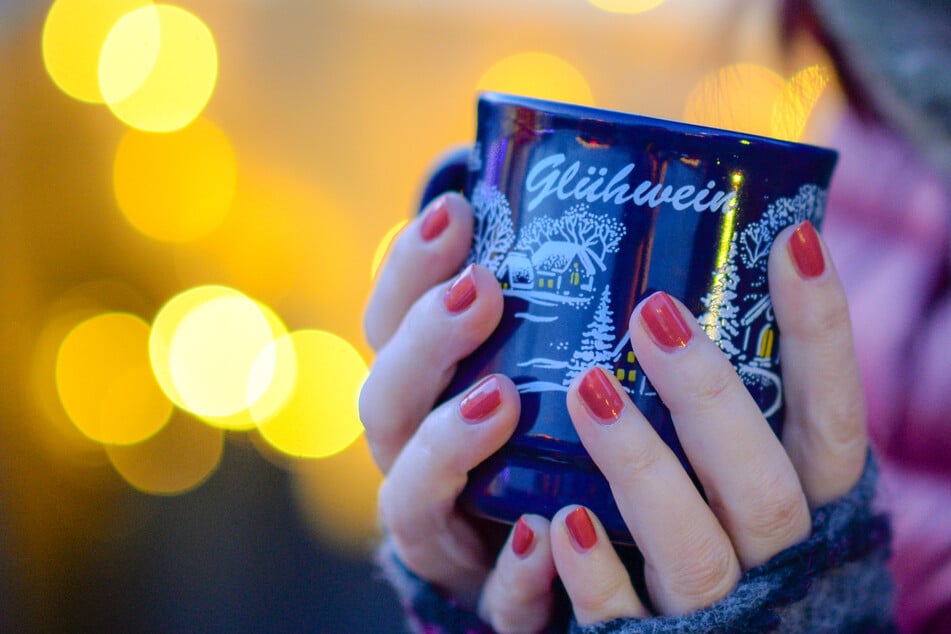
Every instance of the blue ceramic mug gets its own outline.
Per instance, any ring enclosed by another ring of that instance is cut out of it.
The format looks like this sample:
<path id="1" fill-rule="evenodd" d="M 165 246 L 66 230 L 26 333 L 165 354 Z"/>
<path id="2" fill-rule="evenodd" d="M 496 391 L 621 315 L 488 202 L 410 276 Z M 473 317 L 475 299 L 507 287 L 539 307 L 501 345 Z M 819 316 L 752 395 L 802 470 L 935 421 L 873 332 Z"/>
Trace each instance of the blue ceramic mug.
<path id="1" fill-rule="evenodd" d="M 550 516 L 569 503 L 585 504 L 597 514 L 615 543 L 633 543 L 616 506 L 607 482 L 586 453 L 570 421 L 566 405 L 566 391 L 573 377 L 596 364 L 611 371 L 694 479 L 667 410 L 642 371 L 629 343 L 628 320 L 637 301 L 659 289 L 682 300 L 730 360 L 777 435 L 782 432 L 783 392 L 777 331 L 767 283 L 767 259 L 774 237 L 784 228 L 808 219 L 818 227 L 823 217 L 827 190 L 837 156 L 832 150 L 677 122 L 515 96 L 487 93 L 480 95 L 475 146 L 446 160 L 430 179 L 422 203 L 443 191 L 458 188 L 470 199 L 475 213 L 474 237 L 469 260 L 485 266 L 497 276 L 505 299 L 501 323 L 485 344 L 461 363 L 444 397 L 450 398 L 492 372 L 513 378 L 522 400 L 521 417 L 513 437 L 502 449 L 472 471 L 459 503 L 477 516 L 512 523 L 524 512 Z"/>

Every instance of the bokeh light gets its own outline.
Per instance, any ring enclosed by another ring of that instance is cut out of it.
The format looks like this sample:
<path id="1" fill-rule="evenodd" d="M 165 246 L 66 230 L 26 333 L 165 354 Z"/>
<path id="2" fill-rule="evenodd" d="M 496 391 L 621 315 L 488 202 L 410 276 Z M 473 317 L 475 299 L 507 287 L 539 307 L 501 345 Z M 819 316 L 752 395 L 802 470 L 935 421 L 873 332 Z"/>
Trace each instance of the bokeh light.
<path id="1" fill-rule="evenodd" d="M 58 87 L 73 98 L 90 103 L 103 103 L 104 99 L 100 90 L 98 74 L 100 55 L 106 38 L 118 20 L 129 12 L 152 4 L 151 0 L 56 0 L 52 5 L 45 20 L 42 38 L 42 52 L 46 70 Z M 151 65 L 146 63 L 145 70 L 149 69 Z"/>
<path id="2" fill-rule="evenodd" d="M 724 67 L 703 77 L 689 94 L 683 113 L 684 120 L 692 123 L 770 137 L 773 131 L 773 110 L 785 87 L 785 81 L 775 72 L 763 66 L 752 64 L 736 64 Z"/>
<path id="3" fill-rule="evenodd" d="M 598 8 L 608 12 L 622 14 L 632 14 L 643 13 L 655 8 L 663 4 L 665 0 L 587 0 L 593 5 Z"/>
<path id="4" fill-rule="evenodd" d="M 116 198 L 123 215 L 138 230 L 147 236 L 163 241 L 182 242 L 196 239 L 209 233 L 220 225 L 230 209 L 234 197 L 237 178 L 237 161 L 230 141 L 220 129 L 207 119 L 200 118 L 186 128 L 170 134 L 156 134 L 129 129 L 119 145 L 114 162 L 113 181 Z"/>
<path id="5" fill-rule="evenodd" d="M 814 64 L 798 72 L 788 80 L 773 108 L 771 127 L 771 135 L 777 138 L 793 141 L 802 141 L 812 113 L 832 78 L 832 74 L 828 68 L 822 65 Z"/>
<path id="6" fill-rule="evenodd" d="M 383 477 L 373 460 L 368 444 L 364 435 L 339 454 L 319 460 L 297 460 L 293 465 L 297 497 L 303 513 L 312 524 L 321 539 L 341 549 L 363 555 L 378 542 L 379 529 L 377 510 L 377 493 Z"/>
<path id="7" fill-rule="evenodd" d="M 202 424 L 182 412 L 176 412 L 165 427 L 155 435 L 144 442 L 129 446 L 106 446 L 106 452 L 110 461 L 118 473 L 134 488 L 147 493 L 161 495 L 181 494 L 200 485 L 216 470 L 223 452 L 225 434 L 223 430 L 210 427 Z"/>
<path id="8" fill-rule="evenodd" d="M 375 250 L 371 263 L 371 279 L 375 277 L 392 243 L 396 237 L 408 223 L 408 220 L 402 220 L 389 229 L 380 240 Z"/>
<path id="9" fill-rule="evenodd" d="M 171 132 L 185 127 L 201 114 L 211 97 L 218 78 L 218 54 L 213 34 L 202 20 L 185 9 L 170 5 L 151 5 L 129 12 L 118 21 L 106 37 L 99 60 L 98 75 L 102 97 L 115 115 L 128 125 L 149 132 Z"/>
<path id="10" fill-rule="evenodd" d="M 282 346 L 274 345 L 275 340 L 281 340 L 288 331 L 273 309 L 232 288 L 215 285 L 204 285 L 182 292 L 168 300 L 155 317 L 149 341 L 149 356 L 156 379 L 164 392 L 176 405 L 195 414 L 211 425 L 228 429 L 245 430 L 256 426 L 248 407 L 258 401 L 258 415 L 263 417 L 280 407 L 290 391 L 296 374 L 293 353 Z"/>
<path id="11" fill-rule="evenodd" d="M 591 89 L 583 74 L 571 64 L 561 58 L 551 54 L 542 52 L 525 52 L 508 57 L 496 63 L 487 70 L 477 83 L 477 91 L 493 91 L 587 105 L 595 105 Z"/>
<path id="12" fill-rule="evenodd" d="M 329 332 L 314 330 L 292 332 L 288 337 L 295 353 L 297 370 L 295 388 L 284 407 L 275 415 L 259 424 L 261 436 L 277 449 L 289 455 L 312 458 L 321 458 L 338 453 L 355 441 L 363 432 L 357 406 L 359 392 L 367 374 L 367 365 L 358 352 L 348 342 Z M 252 406 L 252 416 L 257 408 Z"/>
<path id="13" fill-rule="evenodd" d="M 194 307 L 183 316 L 172 334 L 168 348 L 168 360 L 172 381 L 185 409 L 198 415 L 216 417 L 227 417 L 246 409 L 261 396 L 270 384 L 276 362 L 276 355 L 270 345 L 273 341 L 273 334 L 268 320 L 254 301 L 240 293 L 210 298 Z M 250 384 L 253 368 L 257 379 L 254 384 Z M 258 359 L 264 353 L 264 360 Z"/>
<path id="14" fill-rule="evenodd" d="M 285 404 L 295 386 L 297 373 L 295 352 L 287 337 L 288 332 L 284 323 L 270 307 L 257 301 L 257 307 L 268 322 L 272 341 L 262 348 L 251 365 L 246 388 L 246 399 L 248 406 L 228 416 L 198 415 L 201 420 L 213 426 L 239 431 L 253 430 L 260 421 L 267 420 Z M 253 415 L 251 408 L 252 404 L 254 408 Z"/>
<path id="15" fill-rule="evenodd" d="M 172 403 L 166 398 L 153 376 L 148 357 L 149 326 L 141 318 L 125 313 L 108 313 L 93 317 L 77 325 L 66 337 L 59 348 L 56 367 L 56 383 L 62 404 L 74 424 L 91 439 L 104 443 L 127 444 L 142 441 L 158 431 L 167 422 L 172 410 Z"/>

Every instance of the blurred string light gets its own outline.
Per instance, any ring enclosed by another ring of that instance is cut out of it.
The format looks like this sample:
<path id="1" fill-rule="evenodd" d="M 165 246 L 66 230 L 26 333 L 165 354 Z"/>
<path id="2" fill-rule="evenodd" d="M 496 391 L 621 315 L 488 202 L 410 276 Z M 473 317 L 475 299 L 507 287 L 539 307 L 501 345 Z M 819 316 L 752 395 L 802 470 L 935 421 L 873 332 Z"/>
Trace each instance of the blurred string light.
<path id="1" fill-rule="evenodd" d="M 118 118 L 132 127 L 151 132 L 171 132 L 187 126 L 204 110 L 215 88 L 218 74 L 218 56 L 214 38 L 210 30 L 198 17 L 184 9 L 170 5 L 152 5 L 133 10 L 118 20 L 104 41 L 99 61 L 98 74 L 101 93 L 107 105 Z"/>
<path id="2" fill-rule="evenodd" d="M 216 470 L 223 453 L 224 431 L 204 425 L 178 411 L 165 427 L 152 437 L 139 444 L 127 446 L 107 445 L 104 450 L 116 471 L 134 488 L 150 494 L 168 495 L 184 493 L 200 485 Z"/>
<path id="3" fill-rule="evenodd" d="M 33 400 L 42 416 L 43 424 L 31 425 L 30 429 L 46 451 L 62 459 L 73 461 L 100 463 L 103 458 L 99 443 L 83 433 L 71 420 L 60 398 L 56 382 L 56 369 L 61 346 L 69 333 L 86 320 L 108 312 L 120 311 L 135 314 L 145 314 L 149 309 L 148 301 L 133 288 L 113 280 L 104 279 L 86 282 L 69 289 L 47 305 L 40 332 L 34 343 L 29 362 L 28 377 Z"/>
<path id="4" fill-rule="evenodd" d="M 281 349 L 272 344 L 286 332 L 276 315 L 239 291 L 221 286 L 203 286 L 179 294 L 166 303 L 155 318 L 149 345 L 150 358 L 155 376 L 168 397 L 180 407 L 215 424 L 230 428 L 248 428 L 254 424 L 247 414 L 250 407 L 267 394 L 277 392 L 286 394 L 290 388 L 274 384 L 276 375 L 294 381 L 295 371 L 283 369 L 278 373 L 278 363 L 293 363 L 293 358 L 280 353 Z M 268 407 L 276 407 L 273 398 L 268 398 Z"/>
<path id="5" fill-rule="evenodd" d="M 156 433 L 167 421 L 172 411 L 172 404 L 163 394 L 152 373 L 148 355 L 149 327 L 142 319 L 127 313 L 106 313 L 91 318 L 74 327 L 60 344 L 56 366 L 56 383 L 61 402 L 73 423 L 88 437 L 99 442 L 113 444 L 127 444 L 139 442 Z"/>
<path id="6" fill-rule="evenodd" d="M 103 43 L 117 21 L 123 16 L 137 9 L 154 4 L 149 0 L 56 0 L 52 5 L 45 20 L 42 37 L 42 50 L 45 67 L 55 84 L 67 94 L 78 100 L 91 103 L 105 103 L 99 85 L 99 61 Z"/>
<path id="7" fill-rule="evenodd" d="M 721 68 L 703 77 L 689 94 L 684 112 L 684 119 L 689 122 L 753 134 L 767 136 L 771 135 L 773 106 L 782 93 L 785 82 L 777 73 L 763 66 L 751 64 L 736 64 Z"/>
<path id="8" fill-rule="evenodd" d="M 774 137 L 791 141 L 799 141 L 803 139 L 811 115 L 832 78 L 832 74 L 826 66 L 816 64 L 807 67 L 795 74 L 786 84 L 773 109 L 771 127 L 771 133 Z"/>
<path id="9" fill-rule="evenodd" d="M 773 70 L 755 64 L 737 64 L 724 67 L 703 77 L 688 96 L 683 115 L 684 119 L 689 122 L 791 141 L 801 140 L 812 112 L 830 79 L 830 74 L 824 67 L 816 65 L 804 69 L 786 81 Z"/>
<path id="10" fill-rule="evenodd" d="M 363 433 L 357 407 L 358 395 L 368 371 L 366 363 L 358 352 L 345 340 L 329 332 L 314 330 L 292 332 L 284 345 L 293 345 L 297 373 L 296 388 L 280 411 L 259 423 L 259 430 L 263 438 L 274 447 L 288 455 L 310 458 L 323 458 L 343 451 Z M 252 416 L 256 413 L 256 406 L 251 406 Z"/>
<path id="11" fill-rule="evenodd" d="M 646 12 L 659 6 L 665 2 L 665 0 L 587 0 L 594 6 L 598 8 L 611 13 L 626 14 L 634 14 Z"/>
<path id="12" fill-rule="evenodd" d="M 389 229 L 380 240 L 375 250 L 371 263 L 371 279 L 375 277 L 392 243 L 396 237 L 408 223 L 408 220 L 402 220 Z"/>
<path id="13" fill-rule="evenodd" d="M 44 63 L 51 78 L 65 93 L 79 100 L 92 103 L 105 103 L 120 120 L 132 127 L 151 132 L 171 132 L 185 127 L 201 114 L 210 99 L 217 83 L 219 59 L 213 34 L 201 19 L 183 8 L 144 0 L 55 0 L 44 22 L 42 45 Z"/>
<path id="14" fill-rule="evenodd" d="M 580 71 L 565 60 L 551 54 L 542 52 L 525 52 L 505 58 L 491 66 L 478 81 L 477 90 L 493 91 L 574 103 L 585 105 L 594 105 L 594 98 L 590 86 Z"/>
<path id="15" fill-rule="evenodd" d="M 227 136 L 209 120 L 201 117 L 185 128 L 171 134 L 153 134 L 129 129 L 118 146 L 114 162 L 113 181 L 117 203 L 126 219 L 144 235 L 161 241 L 180 242 L 190 241 L 208 234 L 220 225 L 230 209 L 235 195 L 237 176 L 237 162 L 234 150 Z"/>

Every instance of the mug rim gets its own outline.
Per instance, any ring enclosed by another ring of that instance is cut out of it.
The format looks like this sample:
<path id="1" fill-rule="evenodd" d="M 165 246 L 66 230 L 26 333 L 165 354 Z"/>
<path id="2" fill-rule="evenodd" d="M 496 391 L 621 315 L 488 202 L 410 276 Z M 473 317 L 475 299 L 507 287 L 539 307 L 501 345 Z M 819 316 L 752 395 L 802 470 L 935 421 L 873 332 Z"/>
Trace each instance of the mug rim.
<path id="1" fill-rule="evenodd" d="M 757 134 L 746 133 L 705 125 L 689 123 L 672 119 L 638 114 L 612 109 L 494 91 L 480 91 L 478 95 L 478 102 L 494 106 L 508 106 L 529 109 L 540 113 L 583 120 L 591 120 L 629 127 L 653 126 L 677 133 L 689 135 L 701 135 L 748 143 L 754 141 L 759 145 L 766 145 L 784 149 L 821 154 L 836 159 L 839 153 L 835 149 L 814 144 L 785 140 Z"/>

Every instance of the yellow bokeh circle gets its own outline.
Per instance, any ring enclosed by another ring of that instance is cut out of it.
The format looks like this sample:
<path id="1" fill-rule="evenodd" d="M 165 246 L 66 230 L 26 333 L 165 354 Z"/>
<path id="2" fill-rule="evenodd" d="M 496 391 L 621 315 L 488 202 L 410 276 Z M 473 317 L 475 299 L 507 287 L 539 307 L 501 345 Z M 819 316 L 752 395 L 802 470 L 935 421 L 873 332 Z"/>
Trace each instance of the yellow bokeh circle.
<path id="1" fill-rule="evenodd" d="M 204 118 L 200 118 L 186 128 L 170 134 L 154 134 L 132 129 L 127 132 L 120 143 L 115 156 L 113 175 L 114 190 L 119 207 L 128 221 L 143 234 L 154 239 L 178 243 L 194 240 L 208 234 L 220 225 L 230 210 L 235 194 L 237 178 L 237 162 L 233 148 L 227 136 L 216 125 Z"/>
<path id="2" fill-rule="evenodd" d="M 259 411 L 268 413 L 278 408 L 291 388 L 275 380 L 278 376 L 289 382 L 295 377 L 294 360 L 284 347 L 275 345 L 287 332 L 283 323 L 271 309 L 231 287 L 208 285 L 187 290 L 170 299 L 155 316 L 149 343 L 149 355 L 153 371 L 162 389 L 175 404 L 216 426 L 232 429 L 248 429 L 256 425 L 248 408 L 260 400 Z"/>
<path id="3" fill-rule="evenodd" d="M 42 37 L 42 53 L 46 69 L 56 85 L 67 94 L 78 100 L 91 103 L 103 103 L 104 99 L 100 91 L 98 73 L 100 54 L 107 36 L 120 18 L 134 10 L 152 5 L 151 0 L 56 0 L 52 5 L 45 20 Z M 150 65 L 146 64 L 146 72 Z"/>
<path id="4" fill-rule="evenodd" d="M 127 313 L 106 313 L 87 319 L 73 328 L 60 345 L 56 363 L 56 383 L 61 402 L 73 423 L 89 438 L 103 443 L 126 444 L 139 442 L 154 434 L 167 422 L 173 406 L 162 392 L 151 371 L 148 349 L 150 328 L 142 319 Z"/>
<path id="5" fill-rule="evenodd" d="M 371 279 L 375 277 L 381 265 L 387 254 L 392 243 L 396 237 L 409 222 L 406 220 L 402 220 L 389 229 L 380 240 L 375 250 L 371 263 Z"/>
<path id="6" fill-rule="evenodd" d="M 266 383 L 260 379 L 253 393 L 248 394 L 251 373 L 256 364 L 263 364 L 266 369 L 258 373 L 259 377 L 273 372 L 274 354 L 265 354 L 274 339 L 268 321 L 254 301 L 244 296 L 225 296 L 211 299 L 197 306 L 182 318 L 172 336 L 169 346 L 169 364 L 173 383 L 187 410 L 202 416 L 227 417 L 245 409 L 259 398 L 265 389 Z M 266 357 L 264 362 L 257 361 L 263 353 Z"/>
<path id="7" fill-rule="evenodd" d="M 785 87 L 785 80 L 774 71 L 763 66 L 752 64 L 736 64 L 727 66 L 706 75 L 697 84 L 688 96 L 683 116 L 688 122 L 757 135 L 770 136 L 773 130 L 773 110 Z"/>
<path id="8" fill-rule="evenodd" d="M 171 132 L 185 127 L 201 114 L 211 97 L 217 82 L 219 59 L 213 34 L 202 20 L 185 9 L 170 5 L 152 5 L 133 10 L 118 20 L 103 43 L 98 69 L 99 86 L 104 101 L 117 117 L 131 127 L 150 132 Z"/>
<path id="9" fill-rule="evenodd" d="M 287 339 L 293 348 L 296 359 L 296 378 L 293 391 L 284 406 L 274 415 L 259 424 L 260 433 L 267 442 L 284 453 L 298 457 L 321 458 L 338 453 L 355 441 L 363 432 L 358 411 L 358 395 L 367 374 L 366 362 L 350 343 L 329 332 L 314 330 L 292 332 Z M 252 416 L 256 408 L 252 407 Z"/>
<path id="10" fill-rule="evenodd" d="M 611 13 L 626 14 L 636 14 L 646 12 L 659 6 L 665 2 L 665 0 L 587 0 L 594 6 L 598 8 Z"/>
<path id="11" fill-rule="evenodd" d="M 567 61 L 545 52 L 525 52 L 505 58 L 490 67 L 477 82 L 477 91 L 493 91 L 585 105 L 594 105 L 594 98 L 590 86 L 581 72 Z"/>

